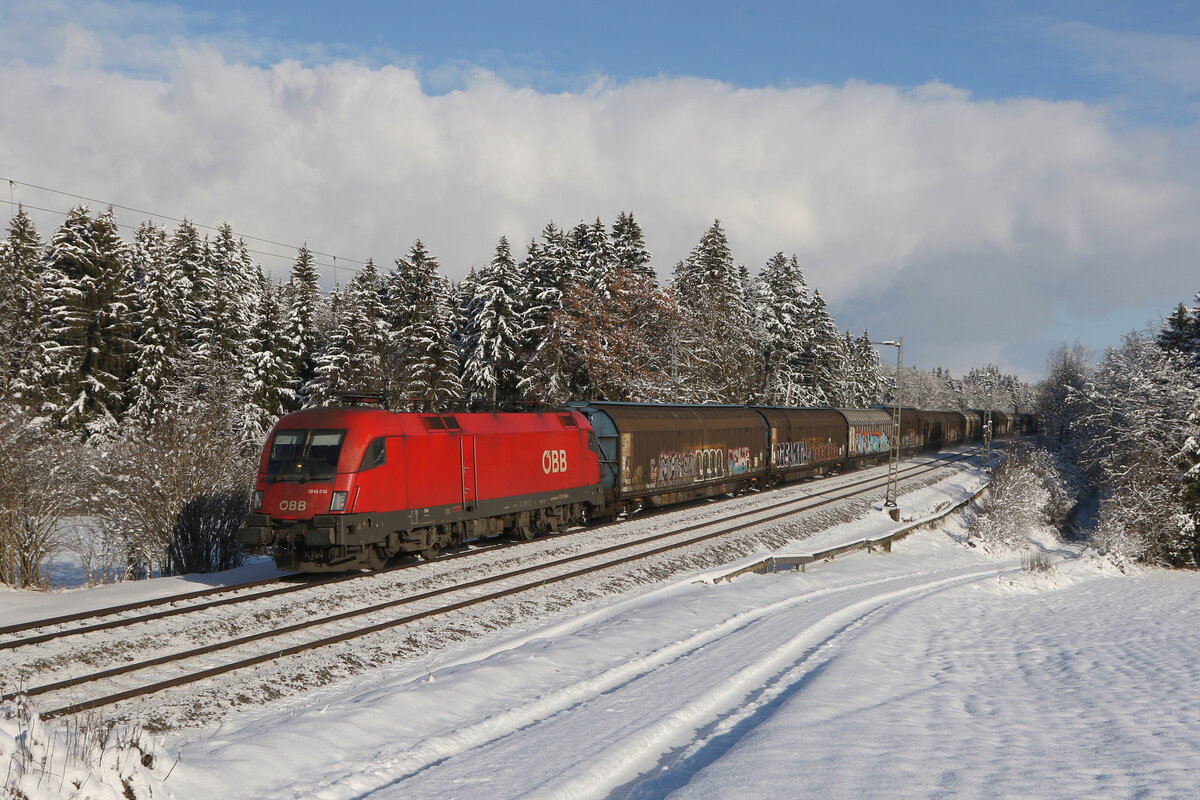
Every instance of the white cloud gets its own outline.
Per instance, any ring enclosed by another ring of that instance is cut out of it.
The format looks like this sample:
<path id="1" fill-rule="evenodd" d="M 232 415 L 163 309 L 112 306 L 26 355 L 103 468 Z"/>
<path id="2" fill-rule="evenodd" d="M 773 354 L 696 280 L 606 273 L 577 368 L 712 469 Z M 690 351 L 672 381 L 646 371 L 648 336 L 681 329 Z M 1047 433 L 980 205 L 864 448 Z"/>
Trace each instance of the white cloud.
<path id="1" fill-rule="evenodd" d="M 230 221 L 242 232 L 388 264 L 420 236 L 454 276 L 485 261 L 502 233 L 519 247 L 551 218 L 563 225 L 632 209 L 643 224 L 664 277 L 716 216 L 726 225 L 738 258 L 757 269 L 773 251 L 796 252 L 845 325 L 906 337 L 916 362 L 964 369 L 983 356 L 1027 371 L 1040 365 L 1028 352 L 1064 307 L 1076 316 L 1131 305 L 1166 307 L 1200 289 L 1195 270 L 1200 204 L 1196 164 L 1168 134 L 1119 126 L 1105 107 L 1030 99 L 986 103 L 943 83 L 909 89 L 852 82 L 842 86 L 743 89 L 704 79 L 664 78 L 617 84 L 598 78 L 585 90 L 551 94 L 515 87 L 486 71 L 471 72 L 459 89 L 432 96 L 414 69 L 341 60 L 256 62 L 238 56 L 247 48 L 186 39 L 173 18 L 163 23 L 173 36 L 154 38 L 143 25 L 130 37 L 94 21 L 40 29 L 18 57 L 0 61 L 0 171 L 4 176 L 204 222 Z M 17 199 L 64 208 L 66 201 L 21 190 Z M 27 58 L 40 42 L 46 58 Z"/>

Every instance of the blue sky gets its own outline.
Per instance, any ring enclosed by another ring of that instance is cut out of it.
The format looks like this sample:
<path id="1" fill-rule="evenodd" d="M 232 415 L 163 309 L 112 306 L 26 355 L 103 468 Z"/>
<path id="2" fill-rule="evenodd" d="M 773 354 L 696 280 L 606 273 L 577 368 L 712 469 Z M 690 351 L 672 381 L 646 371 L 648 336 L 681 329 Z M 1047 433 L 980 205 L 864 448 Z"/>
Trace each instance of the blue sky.
<path id="1" fill-rule="evenodd" d="M 239 233 L 338 254 L 341 273 L 327 267 L 327 284 L 367 255 L 387 266 L 420 237 L 453 278 L 488 260 L 499 236 L 507 236 L 519 254 L 548 220 L 567 225 L 632 210 L 643 226 L 663 280 L 716 217 L 724 221 L 736 258 L 756 272 L 774 252 L 796 253 L 843 327 L 906 341 L 914 363 L 962 371 L 990 361 L 1035 378 L 1049 349 L 1077 338 L 1098 350 L 1200 291 L 1200 3 L 1035 2 L 436 2 L 139 2 L 135 0 L 8 0 L 0 5 L 0 176 L 208 224 L 229 221 Z M 14 200 L 60 212 L 68 200 L 22 185 Z M 262 256 L 273 273 L 285 274 L 293 252 Z M 61 218 L 48 211 L 38 223 L 48 232 Z"/>
<path id="2" fill-rule="evenodd" d="M 463 2 L 410 3 L 375 0 L 340 3 L 333 14 L 322 0 L 247 3 L 222 0 L 190 0 L 183 6 L 199 14 L 192 22 L 195 32 L 219 33 L 236 30 L 282 42 L 318 43 L 336 52 L 380 59 L 418 59 L 420 67 L 431 72 L 457 64 L 482 65 L 520 83 L 542 89 L 573 87 L 597 72 L 621 80 L 664 75 L 706 77 L 746 87 L 842 82 L 852 80 L 911 86 L 937 80 L 968 89 L 978 97 L 995 99 L 1030 96 L 1048 99 L 1097 101 L 1121 96 L 1142 78 L 1118 53 L 1105 53 L 1099 39 L 1106 31 L 1126 36 L 1167 37 L 1200 35 L 1200 4 L 1192 2 L 1019 2 L 1012 0 L 921 2 L 816 0 L 812 2 L 716 1 L 676 2 Z M 433 91 L 446 88 L 431 80 Z"/>

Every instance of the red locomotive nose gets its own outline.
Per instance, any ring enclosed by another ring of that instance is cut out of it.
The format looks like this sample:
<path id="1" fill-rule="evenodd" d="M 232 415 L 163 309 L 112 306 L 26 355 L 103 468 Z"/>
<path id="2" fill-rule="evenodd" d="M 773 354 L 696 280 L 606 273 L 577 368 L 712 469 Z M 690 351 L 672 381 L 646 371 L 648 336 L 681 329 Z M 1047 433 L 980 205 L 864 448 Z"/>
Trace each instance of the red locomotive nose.
<path id="1" fill-rule="evenodd" d="M 280 519 L 309 519 L 315 514 L 329 514 L 333 489 L 331 484 L 299 483 L 276 483 L 267 485 L 264 494 L 263 512 Z"/>

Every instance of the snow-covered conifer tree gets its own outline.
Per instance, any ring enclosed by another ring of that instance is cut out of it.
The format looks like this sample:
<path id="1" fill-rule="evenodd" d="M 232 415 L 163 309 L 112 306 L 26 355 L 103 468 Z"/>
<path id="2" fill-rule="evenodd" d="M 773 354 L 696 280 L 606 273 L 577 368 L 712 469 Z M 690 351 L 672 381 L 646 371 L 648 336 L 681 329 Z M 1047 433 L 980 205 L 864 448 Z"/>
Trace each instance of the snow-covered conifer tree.
<path id="1" fill-rule="evenodd" d="M 20 205 L 9 225 L 7 238 L 0 240 L 0 269 L 7 278 L 0 285 L 0 305 L 5 311 L 0 317 L 0 398 L 11 397 L 22 403 L 28 402 L 32 387 L 26 385 L 22 377 L 31 378 L 37 373 L 41 354 L 40 342 L 46 338 L 42 333 L 42 263 L 43 243 L 32 220 Z"/>
<path id="2" fill-rule="evenodd" d="M 386 364 L 389 403 L 391 407 L 411 410 L 438 411 L 453 407 L 462 396 L 462 386 L 459 374 L 458 328 L 452 287 L 440 273 L 438 261 L 418 239 L 405 257 L 396 261 L 396 268 L 389 279 L 386 294 L 386 310 L 390 333 Z"/>
<path id="3" fill-rule="evenodd" d="M 735 265 L 726 235 L 719 221 L 715 221 L 689 255 L 688 259 L 677 267 L 673 285 L 686 321 L 677 334 L 672 358 L 682 365 L 688 396 L 680 399 L 727 402 L 745 402 L 755 390 L 756 362 L 759 355 L 753 343 L 754 321 L 746 301 L 741 270 Z"/>
<path id="4" fill-rule="evenodd" d="M 300 388 L 306 386 L 315 376 L 316 358 L 321 349 L 322 337 L 319 325 L 323 311 L 323 298 L 319 285 L 315 259 L 307 245 L 302 245 L 291 272 L 291 277 L 285 293 L 289 301 L 284 324 L 284 338 L 287 354 Z M 307 404 L 307 398 L 300 397 L 301 404 Z"/>
<path id="5" fill-rule="evenodd" d="M 576 278 L 580 282 L 604 292 L 607 282 L 607 276 L 615 265 L 615 252 L 606 228 L 598 217 L 591 225 L 581 223 L 572 230 L 571 243 L 575 251 L 575 259 L 578 265 Z"/>
<path id="6" fill-rule="evenodd" d="M 572 393 L 572 382 L 567 376 L 577 371 L 576 366 L 556 345 L 564 340 L 553 329 L 562 323 L 561 315 L 564 296 L 574 282 L 574 262 L 561 231 L 551 222 L 543 229 L 541 242 L 535 240 L 530 243 L 528 256 L 521 266 L 521 283 L 525 291 L 521 359 L 523 363 L 520 382 L 521 393 L 527 396 L 544 396 L 564 397 Z"/>
<path id="7" fill-rule="evenodd" d="M 163 410 L 167 392 L 180 378 L 180 358 L 181 304 L 167 261 L 167 239 L 165 229 L 148 222 L 136 229 L 132 251 L 132 272 L 139 278 L 131 315 L 133 333 L 132 368 L 129 384 L 129 405 L 126 419 L 141 425 L 153 423 Z"/>
<path id="8" fill-rule="evenodd" d="M 647 250 L 642 229 L 631 212 L 620 212 L 613 226 L 612 232 L 613 262 L 615 268 L 627 270 L 645 279 L 656 281 L 656 274 L 651 264 L 652 254 Z"/>
<path id="9" fill-rule="evenodd" d="M 229 224 L 225 223 L 218 228 L 216 235 L 207 248 L 207 260 L 215 283 L 211 303 L 211 327 L 206 356 L 213 371 L 220 375 L 235 374 L 243 368 L 247 360 L 247 342 L 253 328 L 255 312 L 258 306 L 256 293 L 258 288 L 257 269 L 249 257 L 245 242 L 237 238 Z"/>
<path id="10" fill-rule="evenodd" d="M 86 205 L 72 210 L 54 236 L 48 250 L 43 285 L 47 340 L 42 344 L 47 358 L 43 387 L 45 391 L 43 409 L 58 425 L 81 432 L 84 436 L 105 435 L 115 432 L 118 419 L 127 402 L 124 392 L 126 364 L 130 349 L 126 274 L 128 267 L 127 247 L 119 237 L 111 209 L 92 219 Z"/>
<path id="11" fill-rule="evenodd" d="M 836 325 L 819 290 L 814 290 L 811 303 L 810 322 L 813 333 L 806 358 L 810 365 L 812 382 L 809 393 L 804 399 L 806 404 L 844 406 L 844 398 L 847 393 L 846 372 L 849 357 L 843 336 Z"/>
<path id="12" fill-rule="evenodd" d="M 477 273 L 474 295 L 470 303 L 466 323 L 463 383 L 467 400 L 476 406 L 495 408 L 501 403 L 510 402 L 517 397 L 520 365 L 518 359 L 521 347 L 523 324 L 518 312 L 518 303 L 521 292 L 518 273 L 507 238 L 501 237 L 491 263 Z"/>
<path id="13" fill-rule="evenodd" d="M 245 387 L 245 397 L 238 423 L 242 442 L 248 446 L 260 446 L 267 433 L 277 420 L 296 405 L 296 379 L 294 355 L 287 340 L 284 329 L 279 290 L 272 286 L 259 269 L 256 295 L 259 304 L 254 317 L 254 327 L 248 342 L 247 359 L 242 380 Z"/>
<path id="14" fill-rule="evenodd" d="M 752 295 L 754 316 L 762 332 L 760 342 L 763 373 L 761 391 L 764 402 L 781 405 L 798 405 L 807 399 L 809 392 L 805 389 L 811 382 L 807 357 L 811 347 L 811 297 L 799 263 L 794 255 L 789 259 L 781 251 L 771 258 L 755 281 Z"/>
<path id="15" fill-rule="evenodd" d="M 168 243 L 167 256 L 169 279 L 176 289 L 181 309 L 181 323 L 180 334 L 183 346 L 192 357 L 205 357 L 213 325 L 211 306 L 216 293 L 216 281 L 206 242 L 193 223 L 186 219 L 177 226 Z"/>

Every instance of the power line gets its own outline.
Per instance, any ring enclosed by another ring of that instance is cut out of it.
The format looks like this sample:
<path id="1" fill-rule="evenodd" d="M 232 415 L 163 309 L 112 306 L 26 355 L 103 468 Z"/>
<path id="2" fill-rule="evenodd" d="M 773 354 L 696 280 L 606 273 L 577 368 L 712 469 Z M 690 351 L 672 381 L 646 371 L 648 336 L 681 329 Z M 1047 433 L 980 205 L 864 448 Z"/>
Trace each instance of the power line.
<path id="1" fill-rule="evenodd" d="M 293 255 L 274 253 L 246 248 L 247 253 L 290 261 L 294 260 Z M 47 213 L 63 216 L 67 216 L 70 212 L 42 207 L 20 202 L 21 207 Z M 324 263 L 314 258 L 314 265 L 321 268 L 332 269 L 336 272 L 351 268 L 339 266 L 335 263 Z M 137 226 L 113 221 L 118 228 L 123 228 L 133 231 L 137 231 Z M 18 203 L 10 202 L 15 207 Z"/>
<path id="2" fill-rule="evenodd" d="M 52 193 L 84 201 L 108 206 L 178 223 L 188 222 L 198 228 L 214 231 L 219 231 L 218 227 L 194 222 L 164 214 L 145 210 L 52 188 L 33 184 L 10 178 L 0 177 L 0 180 L 7 180 L 10 188 L 10 205 L 15 207 L 14 190 L 17 185 Z M 309 253 L 334 259 L 332 264 L 317 264 L 321 266 L 334 269 L 336 278 L 337 271 L 348 267 L 339 266 L 337 262 L 341 261 L 362 266 L 364 261 L 310 249 Z M 288 248 L 294 250 L 299 250 L 298 246 L 260 237 L 234 232 L 240 238 Z M 251 250 L 255 254 L 279 258 L 291 258 L 291 256 L 282 256 L 278 254 Z M 30 206 L 27 207 L 46 212 L 64 215 L 68 212 L 58 211 Z M 133 229 L 135 227 L 118 223 L 122 227 Z"/>

